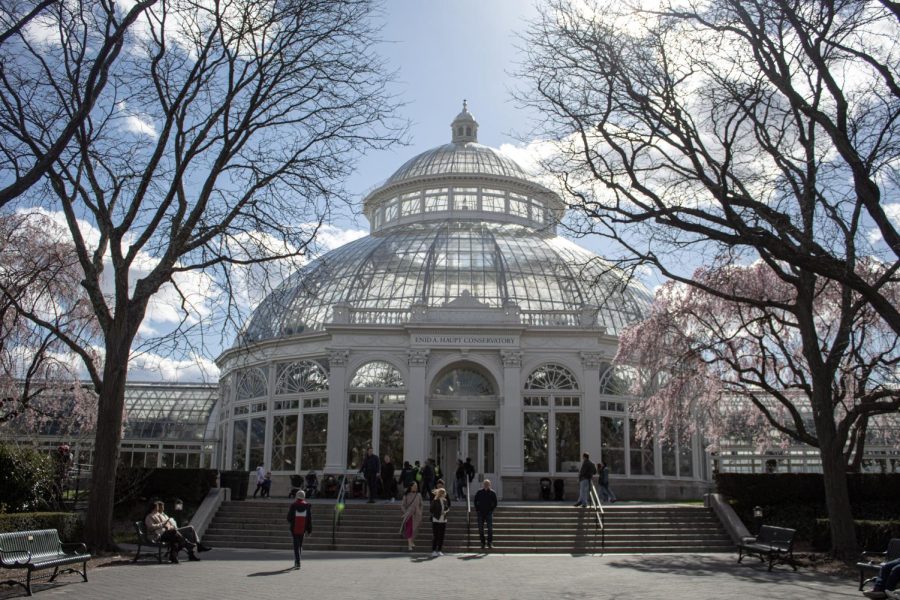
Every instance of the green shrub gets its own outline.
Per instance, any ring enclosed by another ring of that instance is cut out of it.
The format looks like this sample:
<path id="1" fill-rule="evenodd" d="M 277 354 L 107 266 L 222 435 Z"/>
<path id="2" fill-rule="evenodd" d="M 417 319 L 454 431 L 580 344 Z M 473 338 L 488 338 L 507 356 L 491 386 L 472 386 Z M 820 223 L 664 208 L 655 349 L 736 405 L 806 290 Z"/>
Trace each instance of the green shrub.
<path id="1" fill-rule="evenodd" d="M 132 520 L 142 518 L 150 500 L 158 499 L 168 503 L 177 498 L 182 500 L 185 505 L 184 516 L 189 517 L 202 501 L 211 488 L 215 486 L 217 471 L 213 469 L 192 469 L 121 467 L 117 470 L 116 497 L 116 512 L 118 516 Z M 167 509 L 170 513 L 173 508 L 170 504 Z"/>
<path id="2" fill-rule="evenodd" d="M 824 498 L 824 487 L 821 474 L 748 474 L 720 473 L 716 476 L 717 490 L 729 499 L 736 513 L 752 532 L 755 527 L 752 508 L 759 505 L 764 511 L 764 524 L 796 528 L 798 541 L 810 542 L 817 549 L 827 550 L 829 546 L 828 516 Z M 887 522 L 900 518 L 900 508 L 895 500 L 900 494 L 900 474 L 848 474 L 848 490 L 857 524 L 858 539 L 861 547 L 878 547 L 881 534 L 869 527 L 858 523 Z"/>
<path id="3" fill-rule="evenodd" d="M 65 542 L 83 542 L 82 526 L 76 515 L 72 513 L 48 512 L 33 512 L 31 513 L 18 513 L 0 514 L 0 533 L 45 529 L 56 529 L 59 533 L 61 540 Z"/>
<path id="4" fill-rule="evenodd" d="M 29 448 L 0 443 L 0 512 L 12 512 L 31 511 L 54 506 L 55 472 L 53 461 L 49 455 Z"/>
<path id="5" fill-rule="evenodd" d="M 855 520 L 854 523 L 858 542 L 861 550 L 878 551 L 884 551 L 887 547 L 889 540 L 893 538 L 900 538 L 900 520 Z M 814 530 L 811 538 L 813 547 L 818 550 L 827 550 L 830 546 L 830 519 L 824 518 L 815 520 Z"/>

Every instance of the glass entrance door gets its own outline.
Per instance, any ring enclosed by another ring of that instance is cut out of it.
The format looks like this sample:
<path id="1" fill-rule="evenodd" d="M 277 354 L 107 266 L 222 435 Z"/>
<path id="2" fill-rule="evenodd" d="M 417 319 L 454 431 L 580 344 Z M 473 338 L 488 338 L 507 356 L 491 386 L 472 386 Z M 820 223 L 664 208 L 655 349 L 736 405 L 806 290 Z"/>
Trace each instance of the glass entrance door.
<path id="1" fill-rule="evenodd" d="M 472 496 L 481 488 L 483 479 L 489 479 L 495 492 L 501 497 L 500 481 L 496 468 L 496 434 L 492 431 L 477 430 L 479 431 L 463 431 L 465 442 L 466 457 L 471 458 L 476 471 L 475 479 L 472 483 L 470 492 Z"/>

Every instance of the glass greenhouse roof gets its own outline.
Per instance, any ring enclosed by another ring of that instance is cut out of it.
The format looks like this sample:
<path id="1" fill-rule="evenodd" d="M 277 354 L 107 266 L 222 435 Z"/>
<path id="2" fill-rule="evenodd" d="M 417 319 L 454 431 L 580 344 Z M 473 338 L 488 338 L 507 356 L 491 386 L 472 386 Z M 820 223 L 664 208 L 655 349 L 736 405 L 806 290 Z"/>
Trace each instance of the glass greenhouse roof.
<path id="1" fill-rule="evenodd" d="M 324 255 L 289 278 L 259 306 L 245 328 L 244 341 L 253 342 L 320 329 L 331 320 L 332 307 L 340 302 L 356 309 L 410 309 L 415 302 L 436 308 L 459 297 L 466 291 L 482 303 L 497 309 L 512 301 L 523 311 L 573 311 L 589 306 L 599 307 L 598 324 L 613 334 L 644 315 L 651 296 L 643 286 L 628 281 L 605 260 L 559 237 L 544 236 L 527 227 L 508 223 L 449 220 L 439 222 L 415 223 L 391 229 L 383 235 L 363 237 Z"/>
<path id="2" fill-rule="evenodd" d="M 130 440 L 142 439 L 155 440 L 159 439 L 193 441 L 203 440 L 205 432 L 218 396 L 217 386 L 207 385 L 174 385 L 170 383 L 162 384 L 136 384 L 128 383 L 125 390 L 126 419 L 123 439 Z"/>
<path id="3" fill-rule="evenodd" d="M 516 162 L 492 148 L 473 142 L 466 143 L 449 143 L 432 149 L 415 156 L 400 167 L 383 185 L 389 185 L 424 176 L 455 174 L 473 175 L 478 174 L 504 176 L 528 180 L 528 176 Z"/>

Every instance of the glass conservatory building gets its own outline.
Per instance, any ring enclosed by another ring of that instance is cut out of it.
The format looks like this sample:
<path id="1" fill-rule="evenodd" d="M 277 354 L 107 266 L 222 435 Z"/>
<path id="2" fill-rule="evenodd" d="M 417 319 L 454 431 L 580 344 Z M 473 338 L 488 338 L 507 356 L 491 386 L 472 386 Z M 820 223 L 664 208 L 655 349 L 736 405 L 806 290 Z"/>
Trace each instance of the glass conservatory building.
<path id="1" fill-rule="evenodd" d="M 328 253 L 291 276 L 256 309 L 234 347 L 219 356 L 221 401 L 213 418 L 220 443 L 215 462 L 223 468 L 251 470 L 260 463 L 273 472 L 277 493 L 292 473 L 355 473 L 367 446 L 396 463 L 434 458 L 451 479 L 458 459 L 472 458 L 480 478 L 490 478 L 506 499 L 536 498 L 542 477 L 570 479 L 566 491 L 573 494 L 582 451 L 610 464 L 616 493 L 629 498 L 697 498 L 706 488 L 705 461 L 696 440 L 640 443 L 629 420 L 628 371 L 610 368 L 620 330 L 643 315 L 651 299 L 649 292 L 601 258 L 555 235 L 565 205 L 557 195 L 532 179 L 510 158 L 477 142 L 478 124 L 465 106 L 451 125 L 451 142 L 415 156 L 364 198 L 364 212 L 371 225 L 371 234 Z"/>

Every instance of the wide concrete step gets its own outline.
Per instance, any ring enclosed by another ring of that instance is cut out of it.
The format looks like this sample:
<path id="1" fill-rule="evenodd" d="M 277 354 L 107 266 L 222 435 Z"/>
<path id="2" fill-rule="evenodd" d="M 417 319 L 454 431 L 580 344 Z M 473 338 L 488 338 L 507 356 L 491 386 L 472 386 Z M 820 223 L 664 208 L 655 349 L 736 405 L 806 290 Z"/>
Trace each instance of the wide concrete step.
<path id="1" fill-rule="evenodd" d="M 656 505 L 636 506 L 609 506 L 605 512 L 603 530 L 597 525 L 595 512 L 562 505 L 500 505 L 494 516 L 495 552 L 526 553 L 733 552 L 732 543 L 711 511 L 695 506 Z M 401 509 L 398 504 L 348 503 L 342 513 L 338 529 L 332 539 L 334 502 L 313 502 L 315 534 L 306 539 L 303 547 L 313 550 L 404 552 L 407 544 L 399 533 Z M 266 548 L 290 550 L 292 546 L 285 519 L 288 502 L 271 501 L 225 502 L 208 529 L 203 540 L 212 545 L 240 548 Z M 466 552 L 480 550 L 474 514 L 471 529 L 467 531 L 465 507 L 454 504 L 445 539 L 445 552 Z M 416 539 L 417 548 L 430 550 L 431 528 L 425 515 Z"/>

